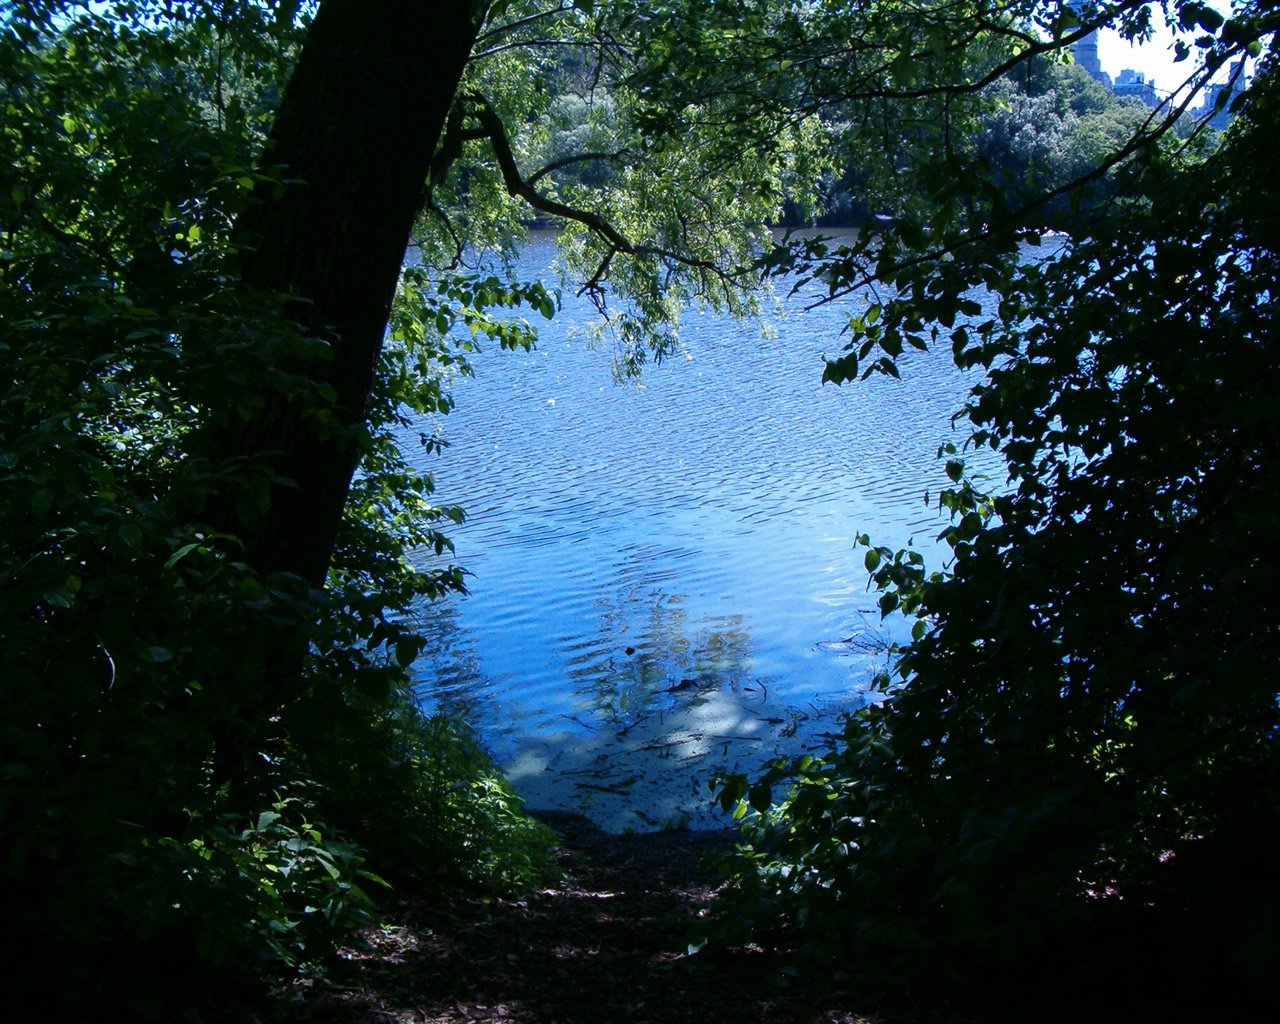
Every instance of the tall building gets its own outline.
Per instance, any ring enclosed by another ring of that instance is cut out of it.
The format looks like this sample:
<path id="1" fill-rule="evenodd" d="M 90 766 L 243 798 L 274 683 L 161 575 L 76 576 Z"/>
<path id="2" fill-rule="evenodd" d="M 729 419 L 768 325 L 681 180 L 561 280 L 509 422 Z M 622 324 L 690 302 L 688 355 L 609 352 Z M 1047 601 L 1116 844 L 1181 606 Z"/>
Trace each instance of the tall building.
<path id="1" fill-rule="evenodd" d="M 1118 97 L 1136 97 L 1149 106 L 1154 107 L 1159 103 L 1156 93 L 1154 80 L 1147 80 L 1144 74 L 1133 69 L 1125 69 L 1120 72 L 1113 86 L 1113 92 Z"/>
<path id="2" fill-rule="evenodd" d="M 1193 113 L 1201 117 L 1208 117 L 1210 126 L 1219 130 L 1225 129 L 1231 120 L 1232 114 L 1231 108 L 1237 96 L 1246 90 L 1245 59 L 1243 57 L 1231 63 L 1228 79 L 1225 83 L 1212 83 L 1206 87 L 1204 106 Z"/>
<path id="3" fill-rule="evenodd" d="M 1155 82 L 1134 69 L 1123 69 L 1113 84 L 1109 75 L 1102 69 L 1098 53 L 1097 31 L 1089 33 L 1070 45 L 1075 62 L 1097 81 L 1119 97 L 1135 97 L 1153 108 L 1159 105 Z M 1193 112 L 1196 117 L 1208 119 L 1211 126 L 1220 130 L 1226 128 L 1232 118 L 1231 108 L 1237 97 L 1247 89 L 1245 57 L 1231 63 L 1228 79 L 1225 83 L 1212 83 L 1206 87 L 1204 106 Z M 1083 20 L 1086 16 L 1085 0 L 1066 0 L 1067 5 Z"/>
<path id="4" fill-rule="evenodd" d="M 1072 44 L 1072 53 L 1076 62 L 1096 80 L 1109 89 L 1113 86 L 1110 77 L 1102 70 L 1098 54 L 1098 41 L 1096 31 L 1089 33 Z M 1083 20 L 1084 16 L 1082 0 L 1068 0 L 1068 5 Z"/>

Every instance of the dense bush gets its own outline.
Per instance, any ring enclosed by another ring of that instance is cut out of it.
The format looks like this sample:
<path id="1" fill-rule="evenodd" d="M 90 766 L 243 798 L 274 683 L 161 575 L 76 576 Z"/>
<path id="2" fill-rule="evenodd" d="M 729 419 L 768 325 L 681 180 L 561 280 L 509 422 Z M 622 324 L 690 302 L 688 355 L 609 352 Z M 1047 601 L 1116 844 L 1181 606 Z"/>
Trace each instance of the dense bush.
<path id="1" fill-rule="evenodd" d="M 265 173 L 249 170 L 303 27 L 259 4 L 194 5 L 122 5 L 108 16 L 79 5 L 30 4 L 0 17 L 0 162 L 8 169 L 0 196 L 0 645 L 0 867 L 8 893 L 7 926 L 25 949 L 6 969 L 8 995 L 24 991 L 55 1017 L 114 1000 L 144 1018 L 222 1001 L 288 972 L 315 972 L 353 927 L 369 920 L 382 882 L 368 871 L 366 850 L 389 878 L 428 875 L 470 884 L 522 886 L 546 866 L 544 833 L 526 821 L 493 767 L 461 729 L 424 719 L 407 695 L 407 668 L 422 645 L 407 624 L 411 603 L 461 585 L 458 568 L 416 569 L 409 558 L 417 548 L 448 551 L 438 527 L 460 514 L 430 504 L 431 480 L 406 468 L 394 436 L 407 411 L 447 411 L 442 368 L 462 358 L 441 340 L 455 318 L 509 342 L 521 329 L 484 313 L 486 305 L 551 302 L 542 288 L 514 289 L 458 276 L 448 282 L 409 273 L 394 323 L 327 589 L 245 565 L 237 538 L 210 526 L 214 494 L 250 512 L 269 500 L 272 481 L 256 460 L 220 461 L 211 438 L 255 413 L 265 384 L 324 417 L 326 399 L 301 370 L 321 347 L 284 317 L 279 298 L 239 288 L 234 222 Z M 268 694 L 284 652 L 299 652 L 288 699 Z"/>
<path id="2" fill-rule="evenodd" d="M 943 452 L 953 485 L 940 499 L 954 519 L 943 535 L 954 555 L 947 572 L 929 572 L 918 553 L 868 545 L 866 563 L 884 612 L 913 616 L 915 628 L 879 703 L 850 718 L 835 750 L 776 766 L 760 780 L 727 779 L 721 799 L 755 807 L 735 877 L 743 900 L 733 913 L 755 926 L 792 921 L 812 954 L 907 977 L 940 969 L 973 984 L 995 969 L 1039 963 L 1041 981 L 1089 968 L 1164 987 L 1166 994 L 1215 997 L 1223 982 L 1260 992 L 1276 952 L 1274 851 L 1280 838 L 1280 712 L 1274 667 L 1280 662 L 1276 566 L 1267 553 L 1280 494 L 1274 397 L 1280 376 L 1275 319 L 1280 276 L 1280 191 L 1257 153 L 1279 125 L 1274 63 L 1267 61 L 1225 145 L 1202 163 L 1148 152 L 1134 197 L 1090 221 L 1089 232 L 1051 256 L 1037 249 L 968 277 L 959 257 L 917 292 L 904 276 L 898 302 L 860 324 L 866 344 L 828 373 L 846 380 L 877 346 L 894 356 L 935 317 L 948 325 L 958 364 L 987 369 L 964 411 L 971 446 L 996 448 L 1008 471 L 1008 483 L 972 481 L 954 447 Z M 975 317 L 962 288 L 979 280 L 999 295 L 999 319 Z"/>

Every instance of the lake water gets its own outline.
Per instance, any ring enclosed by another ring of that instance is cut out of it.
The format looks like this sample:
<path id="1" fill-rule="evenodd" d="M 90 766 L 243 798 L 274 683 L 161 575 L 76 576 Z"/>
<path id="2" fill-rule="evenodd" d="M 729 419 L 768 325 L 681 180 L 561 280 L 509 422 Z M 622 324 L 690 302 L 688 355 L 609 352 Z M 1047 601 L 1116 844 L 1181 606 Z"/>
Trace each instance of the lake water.
<path id="1" fill-rule="evenodd" d="M 886 664 L 885 646 L 905 625 L 880 622 L 854 534 L 896 547 L 911 541 L 936 565 L 944 556 L 933 540 L 944 525 L 935 497 L 947 479 L 934 454 L 941 443 L 960 439 L 949 423 L 972 382 L 956 371 L 947 348 L 903 357 L 901 381 L 879 377 L 839 388 L 822 384 L 823 354 L 837 355 L 852 302 L 802 312 L 806 299 L 784 299 L 766 338 L 758 326 L 690 312 L 680 332 L 686 352 L 646 369 L 640 383 L 614 383 L 609 343 L 594 345 L 581 332 L 598 314 L 567 291 L 561 313 L 544 323 L 534 352 L 487 351 L 474 358 L 475 375 L 455 385 L 456 409 L 439 424 L 450 448 L 422 464 L 436 474 L 438 501 L 464 506 L 468 522 L 451 532 L 471 591 L 423 611 L 430 647 L 415 671 L 425 702 L 465 714 L 533 802 L 576 807 L 625 828 L 701 819 L 702 778 L 715 767 L 746 771 L 771 754 L 820 745 L 840 711 L 864 703 L 868 680 Z M 553 281 L 551 239 L 536 235 L 521 253 L 520 276 Z M 637 749 L 669 764 L 636 767 Z M 659 767 L 671 778 L 645 789 Z"/>

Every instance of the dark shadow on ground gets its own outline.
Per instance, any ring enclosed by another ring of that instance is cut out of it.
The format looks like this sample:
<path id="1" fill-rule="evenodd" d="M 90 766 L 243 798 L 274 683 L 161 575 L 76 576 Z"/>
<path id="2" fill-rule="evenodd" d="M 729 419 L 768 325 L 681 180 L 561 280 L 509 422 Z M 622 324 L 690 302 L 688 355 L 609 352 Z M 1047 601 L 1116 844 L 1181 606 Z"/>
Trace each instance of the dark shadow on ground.
<path id="1" fill-rule="evenodd" d="M 841 1005 L 844 997 L 791 988 L 776 980 L 789 958 L 785 949 L 746 948 L 690 955 L 687 948 L 692 927 L 709 906 L 718 876 L 708 862 L 732 848 L 733 832 L 669 832 L 620 836 L 607 834 L 577 814 L 549 813 L 546 820 L 564 837 L 559 854 L 566 878 L 556 886 L 519 900 L 407 899 L 401 907 L 398 927 L 368 935 L 368 947 L 351 953 L 331 989 L 306 996 L 310 1019 L 341 1024 L 357 1021 L 474 1022 L 504 1021 L 573 1024 L 622 1021 L 644 1024 L 697 1021 L 859 1024 L 877 1019 Z"/>

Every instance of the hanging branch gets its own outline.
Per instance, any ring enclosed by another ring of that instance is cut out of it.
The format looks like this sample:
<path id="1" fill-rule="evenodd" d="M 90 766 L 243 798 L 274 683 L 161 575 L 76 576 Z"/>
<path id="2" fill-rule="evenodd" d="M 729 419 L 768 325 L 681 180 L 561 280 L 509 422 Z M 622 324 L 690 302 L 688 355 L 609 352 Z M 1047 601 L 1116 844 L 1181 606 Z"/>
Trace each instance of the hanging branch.
<path id="1" fill-rule="evenodd" d="M 727 271 L 711 260 L 697 258 L 665 247 L 631 241 L 614 225 L 596 213 L 570 206 L 545 196 L 533 187 L 532 181 L 555 168 L 554 164 L 542 169 L 532 179 L 523 177 L 516 162 L 504 123 L 489 101 L 477 92 L 467 96 L 472 108 L 468 111 L 478 126 L 472 137 L 487 137 L 502 175 L 505 187 L 511 196 L 521 198 L 533 208 L 550 216 L 582 224 L 605 240 L 610 250 L 582 290 L 595 295 L 614 256 L 619 253 L 635 256 L 654 257 L 713 275 L 725 286 L 744 273 Z M 583 159 L 593 158 L 599 154 L 584 154 Z M 567 164 L 573 159 L 559 162 Z"/>
<path id="2" fill-rule="evenodd" d="M 611 224 L 595 213 L 571 207 L 542 195 L 520 174 L 504 124 L 488 100 L 480 94 L 474 93 L 469 96 L 474 108 L 470 112 L 489 141 L 503 177 L 505 187 L 510 195 L 521 198 L 533 208 L 552 216 L 581 223 L 603 237 L 618 250 L 631 254 L 637 253 L 637 247 Z"/>
<path id="3" fill-rule="evenodd" d="M 551 162 L 529 176 L 526 180 L 527 184 L 532 185 L 542 177 L 555 171 L 574 164 L 588 162 L 600 162 L 611 163 L 631 155 L 631 151 L 625 148 L 612 153 L 598 152 L 590 152 L 568 156 Z"/>

